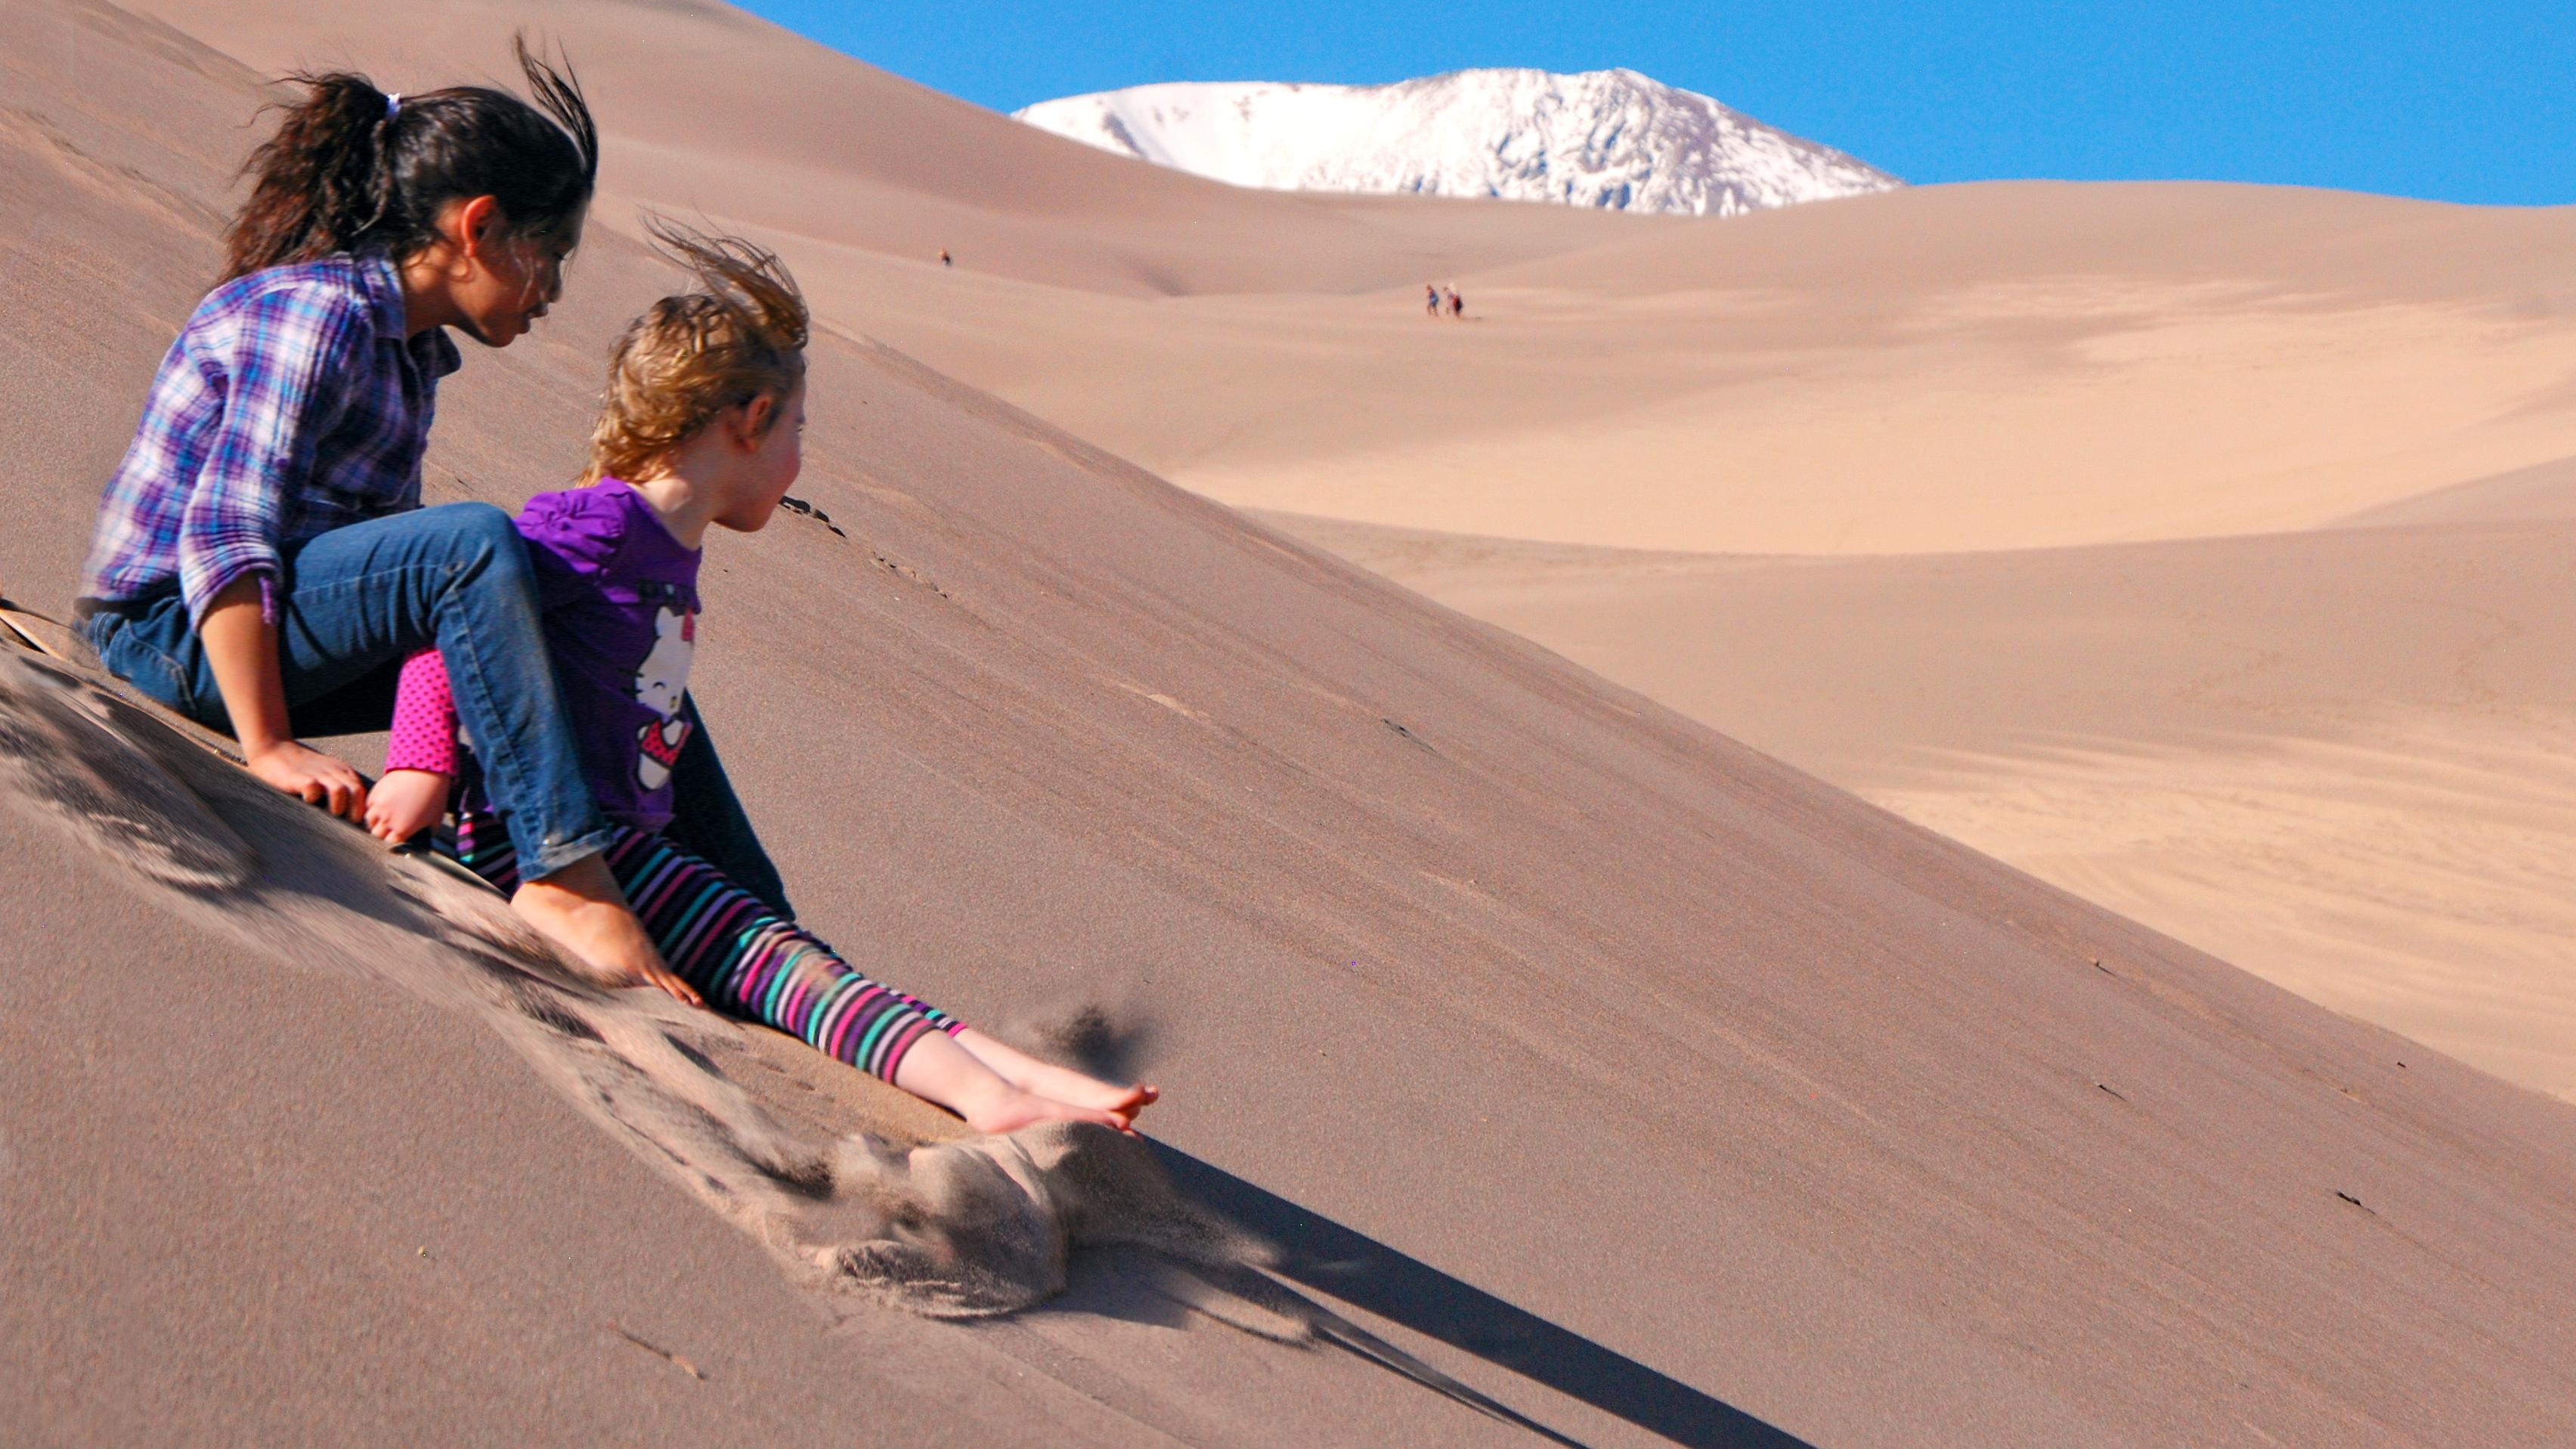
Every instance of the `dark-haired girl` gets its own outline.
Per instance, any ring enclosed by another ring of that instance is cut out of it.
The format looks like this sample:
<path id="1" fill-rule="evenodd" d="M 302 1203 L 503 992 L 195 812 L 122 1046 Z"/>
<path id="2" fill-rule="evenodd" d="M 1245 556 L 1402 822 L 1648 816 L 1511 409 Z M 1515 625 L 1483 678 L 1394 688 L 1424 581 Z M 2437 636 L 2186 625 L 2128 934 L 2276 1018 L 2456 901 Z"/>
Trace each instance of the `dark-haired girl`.
<path id="1" fill-rule="evenodd" d="M 668 986 L 670 978 L 598 855 L 612 837 L 584 781 L 540 630 L 528 559 L 507 514 L 486 504 L 420 508 L 421 464 L 440 379 L 461 364 L 449 328 L 490 347 L 508 346 L 560 295 L 562 265 L 579 240 L 598 166 L 596 129 L 575 80 L 518 47 L 536 103 L 484 86 L 391 96 L 353 73 L 298 76 L 307 93 L 245 167 L 255 189 L 230 229 L 225 277 L 202 301 L 161 364 L 132 444 L 105 493 L 76 613 L 107 668 L 176 711 L 235 736 L 254 775 L 283 791 L 359 820 L 367 788 L 356 771 L 298 738 L 385 728 L 402 659 L 434 643 L 450 664 L 459 716 L 489 763 L 490 784 L 530 878 L 513 902 L 534 925 L 614 979 Z M 683 792 L 723 798 L 681 803 L 720 838 L 695 842 L 756 890 L 776 888 L 710 754 L 702 750 Z"/>

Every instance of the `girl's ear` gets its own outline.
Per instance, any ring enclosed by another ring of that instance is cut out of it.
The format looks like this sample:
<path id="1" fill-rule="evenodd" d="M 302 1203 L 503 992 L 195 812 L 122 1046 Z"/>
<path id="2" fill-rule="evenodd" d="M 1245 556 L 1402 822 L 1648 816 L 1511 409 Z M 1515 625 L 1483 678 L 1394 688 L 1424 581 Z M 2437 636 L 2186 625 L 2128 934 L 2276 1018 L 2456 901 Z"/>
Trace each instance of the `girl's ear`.
<path id="1" fill-rule="evenodd" d="M 778 403 L 777 396 L 763 392 L 740 406 L 738 439 L 747 450 L 756 450 L 764 438 L 769 427 L 773 422 Z"/>
<path id="2" fill-rule="evenodd" d="M 505 218 L 494 195 L 480 195 L 455 203 L 454 224 L 456 241 L 461 257 L 489 265 L 496 249 L 503 240 Z"/>

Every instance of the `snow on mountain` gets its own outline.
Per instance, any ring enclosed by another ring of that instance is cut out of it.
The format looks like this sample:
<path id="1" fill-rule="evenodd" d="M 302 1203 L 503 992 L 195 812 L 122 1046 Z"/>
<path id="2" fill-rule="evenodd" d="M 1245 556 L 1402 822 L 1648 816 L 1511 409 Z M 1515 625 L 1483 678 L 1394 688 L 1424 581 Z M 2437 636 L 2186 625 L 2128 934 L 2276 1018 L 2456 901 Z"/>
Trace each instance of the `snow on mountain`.
<path id="1" fill-rule="evenodd" d="M 1836 150 L 1790 135 L 1702 96 L 1622 68 L 1569 75 L 1529 69 L 1479 69 L 1369 87 L 1265 82 L 1156 84 L 1040 102 L 1015 113 L 1019 120 L 1096 147 L 1239 185 L 1271 189 L 1485 196 L 1617 209 L 1719 216 L 1896 187 L 1900 180 Z"/>

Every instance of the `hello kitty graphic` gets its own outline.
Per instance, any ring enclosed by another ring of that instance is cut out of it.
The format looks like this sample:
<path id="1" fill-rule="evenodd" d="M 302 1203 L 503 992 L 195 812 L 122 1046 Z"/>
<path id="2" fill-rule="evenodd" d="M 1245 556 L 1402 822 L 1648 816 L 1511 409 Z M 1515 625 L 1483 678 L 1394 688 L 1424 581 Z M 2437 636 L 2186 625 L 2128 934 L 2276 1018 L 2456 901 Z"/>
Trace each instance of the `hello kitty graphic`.
<path id="1" fill-rule="evenodd" d="M 694 613 L 663 607 L 656 611 L 656 642 L 637 671 L 633 697 L 662 718 L 638 726 L 637 778 L 645 791 L 657 791 L 667 784 L 690 729 L 689 721 L 677 717 L 694 651 Z"/>

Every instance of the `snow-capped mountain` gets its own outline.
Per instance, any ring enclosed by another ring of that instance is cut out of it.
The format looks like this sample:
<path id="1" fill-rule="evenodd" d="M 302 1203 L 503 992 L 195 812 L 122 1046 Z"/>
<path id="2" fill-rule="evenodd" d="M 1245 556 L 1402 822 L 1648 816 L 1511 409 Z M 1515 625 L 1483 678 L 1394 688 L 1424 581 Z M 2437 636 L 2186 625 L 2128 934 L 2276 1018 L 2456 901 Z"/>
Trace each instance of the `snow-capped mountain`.
<path id="1" fill-rule="evenodd" d="M 1900 180 L 1834 149 L 1790 135 L 1702 96 L 1624 69 L 1568 75 L 1528 69 L 1479 69 L 1369 87 L 1266 82 L 1157 84 L 1041 102 L 1014 113 L 1020 120 L 1093 146 L 1239 185 L 1274 189 L 1499 197 L 1628 210 L 1719 215 L 1893 188 Z"/>

